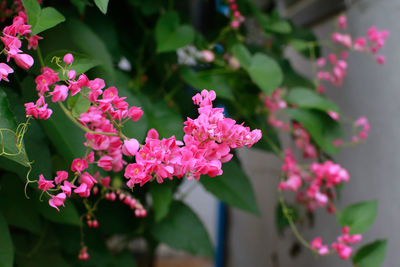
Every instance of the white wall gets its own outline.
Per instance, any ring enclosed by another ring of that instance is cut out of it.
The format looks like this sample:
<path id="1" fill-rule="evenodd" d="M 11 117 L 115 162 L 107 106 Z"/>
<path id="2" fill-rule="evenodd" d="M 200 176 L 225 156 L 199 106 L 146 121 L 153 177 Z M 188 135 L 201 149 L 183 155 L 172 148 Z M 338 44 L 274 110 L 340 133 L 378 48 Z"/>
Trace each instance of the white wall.
<path id="1" fill-rule="evenodd" d="M 339 206 L 341 208 L 355 202 L 371 199 L 379 199 L 379 215 L 371 229 L 365 234 L 363 244 L 384 237 L 389 239 L 387 256 L 383 267 L 399 266 L 400 258 L 400 236 L 397 231 L 400 224 L 400 115 L 400 22 L 400 0 L 358 0 L 349 5 L 347 10 L 349 31 L 353 36 L 365 35 L 366 29 L 374 24 L 380 29 L 388 29 L 391 33 L 386 46 L 381 52 L 387 56 L 387 64 L 382 67 L 363 54 L 352 54 L 349 59 L 348 76 L 342 88 L 327 88 L 327 93 L 341 108 L 344 114 L 355 119 L 363 114 L 369 118 L 372 129 L 367 143 L 353 148 L 344 149 L 335 159 L 351 173 L 351 181 L 344 187 L 342 199 Z M 262 217 L 258 218 L 236 211 L 232 212 L 232 226 L 230 247 L 230 267 L 249 266 L 259 267 L 266 266 L 278 266 L 289 267 L 294 266 L 323 267 L 351 266 L 350 263 L 340 260 L 335 256 L 324 257 L 316 260 L 306 251 L 293 261 L 287 255 L 288 246 L 293 238 L 292 233 L 286 232 L 283 240 L 278 237 L 274 228 L 274 209 L 276 201 L 276 188 L 279 171 L 280 162 L 271 156 L 246 149 L 241 156 L 248 161 L 244 166 L 251 177 L 257 193 L 257 198 L 262 211 Z M 340 231 L 333 217 L 322 211 L 316 216 L 316 228 L 303 231 L 306 238 L 310 240 L 320 234 L 324 239 L 333 241 Z M 334 21 L 331 19 L 313 27 L 320 39 L 329 39 Z M 308 63 L 294 52 L 289 52 L 296 69 L 306 75 L 311 68 Z M 274 265 L 270 256 L 278 250 L 280 265 Z"/>

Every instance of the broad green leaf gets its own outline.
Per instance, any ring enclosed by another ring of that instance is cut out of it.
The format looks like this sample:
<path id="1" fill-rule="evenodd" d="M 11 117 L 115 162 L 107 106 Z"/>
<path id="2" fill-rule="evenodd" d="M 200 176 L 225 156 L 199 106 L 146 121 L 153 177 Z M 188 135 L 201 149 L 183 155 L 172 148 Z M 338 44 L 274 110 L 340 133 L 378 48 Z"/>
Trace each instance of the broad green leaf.
<path id="1" fill-rule="evenodd" d="M 221 176 L 213 177 L 203 177 L 199 180 L 206 190 L 210 192 L 214 195 L 219 199 L 227 204 L 232 206 L 252 213 L 258 215 L 260 214 L 257 204 L 256 198 L 250 182 L 248 178 L 242 169 L 239 163 L 233 160 L 223 165 L 223 173 Z"/>
<path id="2" fill-rule="evenodd" d="M 250 66 L 248 70 L 250 76 L 253 81 L 265 94 L 270 95 L 275 89 L 279 87 L 283 79 L 283 75 L 281 70 L 279 66 L 275 60 L 264 54 L 256 53 L 252 58 Z"/>
<path id="3" fill-rule="evenodd" d="M 287 34 L 291 32 L 292 28 L 289 22 L 285 20 L 283 20 L 279 18 L 271 18 L 264 14 L 260 13 L 259 13 L 255 15 L 258 22 L 263 28 L 265 31 L 283 34 Z"/>
<path id="4" fill-rule="evenodd" d="M 16 139 L 15 131 L 17 130 L 17 126 L 15 118 L 10 109 L 9 104 L 6 93 L 0 88 L 0 149 L 0 153 L 13 154 L 11 155 L 7 155 L 3 154 L 3 156 L 20 164 L 24 166 L 28 166 L 27 162 L 28 160 L 23 154 L 17 146 Z"/>
<path id="5" fill-rule="evenodd" d="M 14 253 L 13 244 L 8 227 L 7 223 L 4 217 L 0 211 L 0 262 L 0 266 L 3 267 L 11 267 L 15 265 L 13 265 L 14 259 Z"/>
<path id="6" fill-rule="evenodd" d="M 164 243 L 173 248 L 183 250 L 189 253 L 203 256 L 212 257 L 213 253 L 212 245 L 208 234 L 203 224 L 195 213 L 187 206 L 181 202 L 174 201 L 171 206 L 172 211 L 163 220 L 152 227 L 151 232 L 154 238 L 158 241 Z"/>
<path id="7" fill-rule="evenodd" d="M 245 120 L 246 121 L 252 122 L 250 124 L 251 128 L 259 128 L 262 132 L 262 137 L 260 141 L 255 144 L 252 148 L 261 149 L 269 152 L 273 152 L 276 153 L 281 150 L 281 147 L 279 138 L 276 129 L 269 125 L 264 115 L 259 115 L 252 117 L 249 121 L 246 117 Z"/>
<path id="8" fill-rule="evenodd" d="M 64 76 L 60 67 L 58 66 L 53 58 L 56 57 L 60 58 L 62 60 L 65 55 L 65 54 L 70 53 L 73 55 L 74 59 L 72 66 L 71 66 L 66 69 L 72 69 L 76 71 L 77 75 L 77 76 L 99 65 L 101 63 L 97 60 L 91 58 L 83 54 L 67 50 L 59 50 L 51 53 L 47 55 L 44 61 L 45 61 L 45 65 L 51 68 L 60 74 L 57 76 L 61 79 L 59 80 L 64 80 L 68 79 L 66 75 L 68 74 L 66 72 Z M 66 63 L 62 62 L 61 62 L 62 67 Z"/>
<path id="9" fill-rule="evenodd" d="M 317 145 L 327 153 L 334 154 L 338 152 L 338 148 L 334 146 L 332 142 L 337 139 L 343 137 L 344 132 L 340 124 L 335 121 L 331 118 L 325 112 L 321 112 L 316 110 L 303 109 L 299 108 L 296 109 L 292 108 L 287 108 L 286 111 L 289 116 L 293 119 L 302 124 Z"/>
<path id="10" fill-rule="evenodd" d="M 177 13 L 173 11 L 171 11 L 162 15 L 157 22 L 156 28 L 155 32 L 157 44 L 157 53 L 165 52 L 169 52 L 185 46 L 193 42 L 195 35 L 195 33 L 192 27 L 188 25 L 179 25 L 179 17 Z"/>
<path id="11" fill-rule="evenodd" d="M 46 176 L 51 176 L 51 158 L 50 151 L 48 141 L 44 133 L 37 120 L 31 119 L 29 122 L 29 126 L 27 131 L 24 136 L 25 150 L 27 154 L 29 159 L 34 164 L 31 164 L 32 168 L 30 172 L 30 177 L 38 177 L 40 173 Z M 20 123 L 26 121 L 26 115 L 24 105 L 21 103 L 31 101 L 21 100 L 19 95 L 12 89 L 7 88 L 3 88 L 7 95 L 10 104 L 10 108 L 12 112 Z M 8 163 L 7 166 L 2 167 L 11 167 L 11 172 L 17 172 L 25 182 L 28 169 L 15 168 Z M 30 90 L 34 90 L 31 87 Z"/>
<path id="12" fill-rule="evenodd" d="M 339 223 L 342 227 L 346 226 L 350 226 L 350 233 L 352 234 L 359 233 L 363 233 L 368 230 L 375 220 L 378 210 L 378 204 L 377 200 L 371 200 L 373 201 L 368 201 L 356 203 L 347 207 L 339 213 L 338 218 Z"/>
<path id="13" fill-rule="evenodd" d="M 193 70 L 187 67 L 183 67 L 180 72 L 182 79 L 187 83 L 199 91 L 201 91 L 204 89 L 210 90 L 214 90 L 218 97 L 224 98 L 229 100 L 233 100 L 234 98 L 231 87 L 228 82 L 226 75 L 220 74 L 214 74 L 211 72 L 197 72 L 197 73 Z"/>
<path id="14" fill-rule="evenodd" d="M 24 194 L 24 185 L 21 181 L 16 175 L 8 174 L 2 176 L 0 191 L 0 198 L 8 201 L 0 201 L 0 210 L 3 214 L 8 224 L 19 228 L 27 230 L 35 234 L 39 234 L 41 230 L 41 220 L 38 212 L 36 211 L 32 200 L 27 199 Z M 12 202 L 12 205 L 8 204 Z M 36 199 L 33 201 L 38 201 Z"/>
<path id="15" fill-rule="evenodd" d="M 58 211 L 54 208 L 49 205 L 48 201 L 50 197 L 46 195 L 43 196 L 43 201 L 35 201 L 36 208 L 43 217 L 51 221 L 56 223 L 67 224 L 78 226 L 80 225 L 80 220 L 79 215 L 74 205 L 71 201 L 65 201 L 65 207 L 60 207 L 60 211 Z"/>
<path id="16" fill-rule="evenodd" d="M 85 132 L 77 126 L 66 116 L 61 108 L 57 104 L 49 103 L 49 108 L 53 109 L 53 113 L 49 120 L 41 121 L 41 122 L 44 129 L 50 139 L 58 151 L 62 155 L 70 162 L 74 159 L 78 157 L 82 157 L 86 150 L 85 146 L 83 144 L 85 141 L 84 134 Z"/>
<path id="17" fill-rule="evenodd" d="M 28 19 L 28 24 L 33 26 L 37 24 L 40 16 L 41 10 L 40 5 L 37 0 L 22 0 L 24 6 Z"/>
<path id="18" fill-rule="evenodd" d="M 163 101 L 153 102 L 144 95 L 138 95 L 141 104 L 144 112 L 147 116 L 148 126 L 149 129 L 152 128 L 156 129 L 160 136 L 160 138 L 168 138 L 174 135 L 178 141 L 183 137 L 183 121 L 180 115 L 172 109 Z"/>
<path id="19" fill-rule="evenodd" d="M 366 245 L 360 248 L 356 253 L 353 258 L 353 262 L 355 267 L 377 267 L 381 266 L 384 261 L 386 253 L 387 244 L 387 240 L 378 240 L 374 242 Z"/>
<path id="20" fill-rule="evenodd" d="M 283 87 L 294 88 L 292 87 L 296 87 L 315 88 L 315 86 L 312 81 L 301 75 L 294 70 L 289 61 L 285 59 L 281 59 L 279 63 L 284 74 L 284 78 L 282 84 Z"/>
<path id="21" fill-rule="evenodd" d="M 313 32 L 304 28 L 300 28 L 293 26 L 293 28 L 292 32 L 289 37 L 291 37 L 290 42 L 295 50 L 296 50 L 304 56 L 308 58 L 315 59 L 319 58 L 321 55 L 320 46 L 316 44 L 318 40 Z"/>
<path id="22" fill-rule="evenodd" d="M 106 80 L 114 80 L 115 78 L 114 66 L 112 58 L 103 41 L 85 24 L 75 19 L 69 19 L 66 23 L 67 28 L 72 42 L 77 47 L 79 52 L 83 53 L 96 61 L 97 64 L 98 62 L 100 67 L 96 68 L 96 75 Z"/>
<path id="23" fill-rule="evenodd" d="M 109 1 L 110 0 L 94 0 L 94 1 L 96 5 L 103 14 L 106 14 L 107 12 Z"/>
<path id="24" fill-rule="evenodd" d="M 42 9 L 38 20 L 37 23 L 32 26 L 32 33 L 30 34 L 34 35 L 38 34 L 43 31 L 51 28 L 59 24 L 60 23 L 65 21 L 65 17 L 62 14 L 52 7 L 47 7 L 43 9 Z"/>
<path id="25" fill-rule="evenodd" d="M 78 93 L 78 94 L 68 97 L 68 107 L 72 110 L 72 114 L 75 118 L 79 118 L 81 113 L 83 113 L 87 112 L 91 104 L 91 103 L 88 98 Z"/>
<path id="26" fill-rule="evenodd" d="M 251 54 L 245 46 L 241 44 L 235 44 L 231 49 L 232 54 L 238 59 L 241 65 L 244 69 L 248 69 L 250 66 L 252 58 L 252 56 Z"/>
<path id="27" fill-rule="evenodd" d="M 311 89 L 297 87 L 290 90 L 288 96 L 287 94 L 286 100 L 291 104 L 296 104 L 297 107 L 304 108 L 315 109 L 327 112 L 328 111 L 332 111 L 339 112 L 339 109 L 336 104 L 323 96 L 319 94 Z"/>
<path id="28" fill-rule="evenodd" d="M 170 206 L 172 202 L 173 198 L 173 193 L 174 185 L 169 181 L 165 181 L 165 182 L 161 184 L 155 183 L 151 183 L 150 187 L 150 191 L 152 198 L 152 206 L 154 210 L 156 223 L 157 222 L 161 220 L 168 214 Z"/>

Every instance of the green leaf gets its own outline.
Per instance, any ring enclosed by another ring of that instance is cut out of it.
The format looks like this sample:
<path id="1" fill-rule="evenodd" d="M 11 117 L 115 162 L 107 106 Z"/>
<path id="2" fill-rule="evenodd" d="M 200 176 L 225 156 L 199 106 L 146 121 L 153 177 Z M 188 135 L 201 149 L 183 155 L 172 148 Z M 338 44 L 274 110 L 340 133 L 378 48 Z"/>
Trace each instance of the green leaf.
<path id="1" fill-rule="evenodd" d="M 15 265 L 13 265 L 14 259 L 14 253 L 13 244 L 8 227 L 8 226 L 4 217 L 0 211 L 0 262 L 0 266 L 3 267 L 11 267 Z"/>
<path id="2" fill-rule="evenodd" d="M 360 248 L 356 253 L 353 258 L 353 262 L 355 267 L 377 267 L 381 266 L 384 261 L 386 253 L 387 244 L 387 240 L 378 240 L 374 242 L 366 245 Z"/>
<path id="3" fill-rule="evenodd" d="M 235 99 L 232 93 L 232 89 L 227 80 L 227 75 L 217 74 L 208 71 L 206 72 L 197 72 L 197 73 L 193 70 L 187 67 L 182 67 L 180 71 L 180 75 L 184 81 L 199 91 L 204 90 L 202 89 L 213 90 L 216 92 L 217 96 L 226 99 L 231 100 Z"/>
<path id="4" fill-rule="evenodd" d="M 250 76 L 253 81 L 265 94 L 270 95 L 275 89 L 279 87 L 283 79 L 283 75 L 281 70 L 279 66 L 276 61 L 264 54 L 256 53 L 252 58 L 250 66 L 248 70 Z"/>
<path id="5" fill-rule="evenodd" d="M 106 14 L 107 12 L 109 0 L 94 0 L 94 1 L 96 5 L 103 14 Z"/>
<path id="6" fill-rule="evenodd" d="M 342 227 L 346 226 L 350 226 L 350 233 L 352 234 L 359 233 L 363 233 L 368 230 L 375 220 L 378 210 L 378 204 L 377 200 L 371 200 L 373 201 L 368 201 L 356 203 L 347 207 L 339 213 L 338 218 L 339 223 Z"/>
<path id="7" fill-rule="evenodd" d="M 302 124 L 317 145 L 327 153 L 334 154 L 338 152 L 338 148 L 334 146 L 332 142 L 337 139 L 343 137 L 344 133 L 342 128 L 340 124 L 335 121 L 331 118 L 325 112 L 321 112 L 317 110 L 299 109 L 287 108 L 286 111 L 289 116 L 293 119 Z"/>
<path id="8" fill-rule="evenodd" d="M 152 205 L 154 210 L 156 223 L 157 222 L 161 220 L 168 214 L 170 206 L 172 202 L 173 198 L 173 194 L 174 184 L 169 181 L 165 181 L 165 182 L 161 184 L 155 183 L 151 183 L 150 187 L 150 191 L 152 198 Z"/>
<path id="9" fill-rule="evenodd" d="M 151 230 L 153 237 L 160 242 L 164 243 L 173 248 L 180 249 L 192 254 L 210 257 L 213 257 L 213 248 L 208 234 L 204 226 L 196 214 L 187 206 L 183 202 L 174 201 L 171 206 L 171 211 L 166 218 L 164 218 L 161 222 L 154 225 Z"/>
<path id="10" fill-rule="evenodd" d="M 41 121 L 41 122 L 44 129 L 50 139 L 53 143 L 57 150 L 70 162 L 74 159 L 83 156 L 86 150 L 85 146 L 83 144 L 85 141 L 84 134 L 85 132 L 77 126 L 71 122 L 69 118 L 65 115 L 63 111 L 58 105 L 49 102 L 49 108 L 53 109 L 53 113 L 49 120 Z"/>
<path id="11" fill-rule="evenodd" d="M 223 175 L 211 178 L 209 177 L 203 177 L 199 180 L 206 190 L 210 192 L 214 195 L 219 199 L 227 204 L 235 207 L 252 213 L 258 215 L 260 214 L 253 189 L 249 180 L 239 164 L 233 160 L 223 165 Z"/>
<path id="12" fill-rule="evenodd" d="M 139 98 L 144 112 L 147 116 L 148 128 L 155 128 L 161 137 L 168 138 L 174 135 L 179 141 L 183 136 L 183 121 L 180 115 L 172 109 L 168 107 L 164 101 L 153 102 L 144 95 L 140 95 Z"/>
<path id="13" fill-rule="evenodd" d="M 36 35 L 45 30 L 52 28 L 60 23 L 65 21 L 65 17 L 62 14 L 52 7 L 47 7 L 43 9 L 42 8 L 40 15 L 40 16 L 36 24 L 32 25 L 32 35 Z"/>
<path id="14" fill-rule="evenodd" d="M 298 105 L 296 107 L 304 108 L 315 109 L 327 112 L 328 111 L 332 111 L 339 112 L 339 109 L 336 104 L 323 96 L 317 93 L 311 89 L 305 88 L 297 87 L 290 90 L 288 95 L 287 95 L 286 99 L 289 103 Z"/>
<path id="15" fill-rule="evenodd" d="M 58 66 L 53 58 L 56 57 L 60 58 L 62 60 L 65 55 L 65 54 L 70 53 L 73 55 L 74 59 L 73 63 L 71 67 L 67 67 L 67 69 L 72 69 L 76 71 L 77 76 L 99 65 L 101 63 L 97 60 L 91 58 L 83 54 L 67 50 L 58 50 L 48 54 L 45 59 L 45 65 L 51 68 L 60 74 L 57 76 L 61 79 L 59 80 L 64 80 L 68 79 L 66 75 L 67 74 L 66 72 L 64 76 L 60 67 Z M 61 64 L 64 65 L 63 61 Z"/>
<path id="16" fill-rule="evenodd" d="M 280 141 L 277 133 L 276 129 L 271 126 L 267 121 L 264 115 L 257 115 L 253 117 L 252 117 L 250 126 L 252 127 L 250 128 L 259 128 L 262 132 L 262 139 L 253 146 L 252 148 L 261 149 L 266 151 L 271 152 L 277 153 L 277 149 L 279 152 L 281 149 Z M 244 121 L 247 121 L 246 117 Z"/>
<path id="17" fill-rule="evenodd" d="M 58 211 L 54 208 L 49 205 L 48 201 L 50 197 L 46 195 L 43 196 L 43 201 L 35 201 L 36 208 L 43 217 L 51 221 L 56 223 L 67 224 L 78 226 L 80 225 L 80 220 L 79 215 L 74 205 L 71 201 L 65 201 L 65 207 L 60 207 L 60 211 Z"/>
<path id="18" fill-rule="evenodd" d="M 76 118 L 79 118 L 81 113 L 83 113 L 87 112 L 91 104 L 91 103 L 88 98 L 88 97 L 81 95 L 83 94 L 78 93 L 78 94 L 68 97 L 68 102 L 67 100 L 68 106 L 72 111 L 72 115 Z"/>
<path id="19" fill-rule="evenodd" d="M 157 53 L 174 51 L 179 48 L 183 47 L 193 42 L 195 35 L 195 33 L 192 27 L 188 25 L 179 25 L 179 17 L 177 13 L 173 11 L 171 11 L 162 15 L 157 22 L 155 35 L 156 33 L 157 49 Z"/>
<path id="20" fill-rule="evenodd" d="M 78 48 L 77 50 L 95 60 L 96 63 L 99 63 L 99 67 L 95 69 L 97 70 L 96 75 L 103 78 L 105 80 L 114 80 L 115 78 L 114 66 L 112 58 L 103 41 L 85 24 L 75 19 L 69 19 L 66 24 L 69 33 L 68 37 L 69 36 L 73 44 Z"/>
<path id="21" fill-rule="evenodd" d="M 28 24 L 33 26 L 37 24 L 40 16 L 41 10 L 40 5 L 37 0 L 22 0 L 24 6 L 28 19 Z"/>
<path id="22" fill-rule="evenodd" d="M 17 147 L 16 140 L 16 135 L 14 134 L 17 128 L 16 120 L 10 109 L 9 104 L 6 93 L 0 88 L 0 130 L 1 128 L 0 135 L 0 149 L 1 147 L 0 153 L 4 152 L 10 154 L 14 155 L 7 155 L 3 154 L 3 156 L 20 164 L 24 166 L 28 166 L 27 161 L 28 161 L 20 151 L 21 150 Z"/>
<path id="23" fill-rule="evenodd" d="M 8 202 L 0 201 L 0 209 L 9 224 L 16 227 L 27 230 L 35 234 L 39 234 L 41 230 L 41 222 L 40 217 L 35 208 L 32 200 L 27 199 L 24 194 L 24 184 L 15 175 L 7 174 L 2 176 L 0 191 L 0 198 L 8 200 L 6 201 Z M 13 205 L 9 205 L 10 202 Z"/>
<path id="24" fill-rule="evenodd" d="M 281 59 L 280 62 L 279 61 L 283 74 L 284 72 L 284 79 L 281 86 L 290 88 L 294 87 L 298 87 L 315 88 L 315 86 L 312 81 L 301 75 L 294 70 L 289 61 L 285 59 Z"/>
<path id="25" fill-rule="evenodd" d="M 244 69 L 248 69 L 250 66 L 252 58 L 252 56 L 251 54 L 245 46 L 241 44 L 235 44 L 231 49 L 232 54 L 239 60 L 240 64 Z"/>

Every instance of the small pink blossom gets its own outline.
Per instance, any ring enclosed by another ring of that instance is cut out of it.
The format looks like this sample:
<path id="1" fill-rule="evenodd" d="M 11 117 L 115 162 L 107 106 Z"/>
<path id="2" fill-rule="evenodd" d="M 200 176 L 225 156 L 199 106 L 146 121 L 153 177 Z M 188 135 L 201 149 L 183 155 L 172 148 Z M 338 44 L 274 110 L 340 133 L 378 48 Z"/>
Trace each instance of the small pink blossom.
<path id="1" fill-rule="evenodd" d="M 4 80 L 8 82 L 9 81 L 7 77 L 9 73 L 13 73 L 14 71 L 13 69 L 6 64 L 4 63 L 0 63 L 0 80 Z"/>
<path id="2" fill-rule="evenodd" d="M 48 94 L 52 95 L 52 102 L 54 102 L 65 101 L 68 96 L 68 91 L 69 91 L 67 86 L 63 85 L 56 85 L 53 91 Z"/>
<path id="3" fill-rule="evenodd" d="M 215 57 L 214 53 L 212 51 L 208 50 L 203 50 L 202 52 L 202 56 L 204 60 L 204 61 L 209 62 L 209 63 L 214 61 Z"/>
<path id="4" fill-rule="evenodd" d="M 76 172 L 78 172 L 80 175 L 82 171 L 88 168 L 88 164 L 86 160 L 84 159 L 76 158 L 78 159 L 74 159 L 71 166 L 71 171 Z"/>
<path id="5" fill-rule="evenodd" d="M 140 107 L 136 107 L 134 106 L 130 108 L 128 112 L 128 116 L 134 121 L 139 121 L 143 114 L 143 112 Z"/>
<path id="6" fill-rule="evenodd" d="M 44 174 L 40 174 L 39 177 L 38 185 L 38 189 L 40 189 L 44 191 L 48 191 L 47 190 L 54 187 L 53 181 L 45 180 L 44 176 L 42 175 Z"/>
<path id="7" fill-rule="evenodd" d="M 68 53 L 64 55 L 63 60 L 67 65 L 69 65 L 73 63 L 74 59 L 73 55 L 70 53 Z"/>
<path id="8" fill-rule="evenodd" d="M 125 140 L 123 145 L 122 148 L 122 153 L 127 156 L 134 156 L 138 150 L 139 148 L 139 143 L 136 139 L 132 138 L 133 139 Z"/>
<path id="9" fill-rule="evenodd" d="M 62 182 L 63 181 L 68 179 L 68 172 L 64 171 L 57 171 L 56 173 L 57 175 L 54 180 L 56 184 L 61 184 Z"/>
<path id="10" fill-rule="evenodd" d="M 64 193 L 60 193 L 56 195 L 57 196 L 51 195 L 52 199 L 49 200 L 49 204 L 52 208 L 53 207 L 59 211 L 59 206 L 64 206 L 64 202 L 66 198 L 66 194 Z"/>

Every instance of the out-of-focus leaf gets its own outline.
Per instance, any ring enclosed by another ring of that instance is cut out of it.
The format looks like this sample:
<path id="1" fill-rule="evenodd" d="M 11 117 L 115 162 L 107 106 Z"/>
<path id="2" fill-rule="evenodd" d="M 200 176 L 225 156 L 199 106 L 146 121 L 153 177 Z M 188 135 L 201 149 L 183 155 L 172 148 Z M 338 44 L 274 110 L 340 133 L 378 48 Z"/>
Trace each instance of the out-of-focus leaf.
<path id="1" fill-rule="evenodd" d="M 0 211 L 0 262 L 0 266 L 5 267 L 11 267 L 15 265 L 13 265 L 14 259 L 14 255 L 13 242 L 12 242 L 10 234 L 6 220 Z"/>
<path id="2" fill-rule="evenodd" d="M 203 177 L 199 180 L 206 190 L 210 192 L 222 201 L 232 206 L 252 213 L 258 215 L 260 214 L 254 192 L 250 182 L 248 178 L 242 169 L 240 165 L 236 161 L 232 160 L 223 166 L 223 175 L 211 178 L 209 177 Z"/>
<path id="3" fill-rule="evenodd" d="M 286 100 L 291 104 L 296 104 L 297 107 L 304 108 L 315 109 L 327 112 L 328 111 L 332 111 L 339 112 L 339 109 L 335 103 L 323 96 L 310 89 L 297 87 L 290 90 L 288 96 L 287 94 Z"/>
<path id="4" fill-rule="evenodd" d="M 258 142 L 251 148 L 254 148 L 261 149 L 266 151 L 271 152 L 277 153 L 278 149 L 279 150 L 279 152 L 281 147 L 279 138 L 276 129 L 269 125 L 265 116 L 261 115 L 257 115 L 252 118 L 250 125 L 253 128 L 259 128 L 262 132 L 262 139 Z"/>
<path id="5" fill-rule="evenodd" d="M 254 83 L 258 85 L 258 86 L 265 94 L 270 95 L 275 89 L 279 87 L 283 79 L 283 75 L 281 70 L 279 66 L 276 61 L 264 54 L 256 53 L 252 58 L 250 66 L 248 70 L 250 76 Z"/>
<path id="6" fill-rule="evenodd" d="M 308 58 L 315 59 L 319 58 L 321 55 L 320 48 L 321 47 L 315 43 L 317 43 L 317 39 L 313 32 L 303 28 L 293 27 L 293 30 L 290 36 L 290 42 L 295 50 L 296 50 L 303 55 Z"/>
<path id="7" fill-rule="evenodd" d="M 342 227 L 349 226 L 351 234 L 359 233 L 363 233 L 368 230 L 375 220 L 378 212 L 378 203 L 376 199 L 371 201 L 367 201 L 354 204 L 347 207 L 339 213 L 338 218 L 339 223 Z"/>
<path id="8" fill-rule="evenodd" d="M 17 175 L 7 174 L 2 177 L 0 188 L 0 198 L 8 201 L 0 201 L 0 210 L 3 214 L 8 224 L 19 228 L 27 230 L 35 234 L 39 234 L 41 229 L 41 222 L 40 217 L 35 208 L 32 200 L 25 199 L 24 190 L 24 186 L 21 181 L 15 176 Z"/>
<path id="9" fill-rule="evenodd" d="M 360 248 L 356 253 L 353 258 L 353 262 L 355 267 L 377 267 L 381 266 L 384 261 L 386 253 L 387 244 L 387 240 L 378 240 L 374 242 L 366 245 Z"/>
<path id="10" fill-rule="evenodd" d="M 94 0 L 94 1 L 96 5 L 103 14 L 106 14 L 107 12 L 109 1 L 110 0 Z"/>
<path id="11" fill-rule="evenodd" d="M 192 254 L 212 257 L 213 253 L 213 250 L 211 242 L 205 227 L 195 213 L 187 206 L 181 202 L 176 201 L 172 203 L 171 208 L 172 212 L 160 222 L 154 225 L 151 230 L 153 237 L 160 242 L 164 243 L 173 248 L 183 250 Z"/>
<path id="12" fill-rule="evenodd" d="M 235 57 L 239 60 L 240 64 L 243 68 L 248 69 L 250 66 L 252 58 L 252 56 L 251 54 L 245 46 L 241 44 L 235 44 L 231 49 L 232 52 Z"/>
<path id="13" fill-rule="evenodd" d="M 161 16 L 157 22 L 155 34 L 156 34 L 157 48 L 157 52 L 169 52 L 185 46 L 193 42 L 195 33 L 192 27 L 188 25 L 179 25 L 179 17 L 177 13 L 173 11 L 169 11 Z"/>
<path id="14" fill-rule="evenodd" d="M 151 183 L 150 187 L 150 191 L 152 198 L 152 205 L 154 210 L 156 223 L 157 222 L 161 220 L 168 214 L 170 206 L 172 202 L 173 198 L 173 192 L 174 186 L 171 182 L 167 181 L 165 181 L 165 182 L 161 184 L 155 183 Z"/>
<path id="15" fill-rule="evenodd" d="M 48 200 L 51 198 L 46 195 L 43 196 L 43 201 L 34 201 L 36 208 L 43 217 L 53 222 L 64 224 L 68 224 L 78 226 L 80 225 L 80 220 L 79 215 L 73 203 L 69 201 L 65 201 L 65 207 L 60 207 L 60 211 L 58 211 L 54 208 L 49 205 Z"/>
<path id="16" fill-rule="evenodd" d="M 333 145 L 333 141 L 343 137 L 344 132 L 340 124 L 335 121 L 331 118 L 326 113 L 315 110 L 311 110 L 298 108 L 297 109 L 289 108 L 285 110 L 290 117 L 298 122 L 303 125 L 312 138 L 315 143 L 327 153 L 334 154 L 338 152 L 338 148 Z"/>
<path id="17" fill-rule="evenodd" d="M 218 74 L 214 74 L 211 72 L 197 72 L 197 73 L 193 70 L 187 67 L 183 67 L 180 71 L 181 76 L 184 81 L 199 91 L 205 89 L 210 90 L 214 90 L 218 97 L 224 98 L 229 100 L 233 100 L 232 90 L 229 84 L 225 75 Z"/>
<path id="18" fill-rule="evenodd" d="M 40 4 L 35 0 L 22 0 L 24 6 L 28 19 L 28 24 L 34 26 L 32 25 L 36 25 L 39 19 L 41 11 Z"/>
<path id="19" fill-rule="evenodd" d="M 286 228 L 290 226 L 290 224 L 287 218 L 284 213 L 282 204 L 280 203 L 279 202 L 276 206 L 276 219 L 275 217 L 276 225 L 277 229 L 279 233 L 282 233 Z M 288 205 L 287 207 L 291 220 L 295 222 L 301 217 L 299 217 L 299 213 L 296 207 L 294 206 L 290 206 Z"/>
<path id="20" fill-rule="evenodd" d="M 290 88 L 295 87 L 299 87 L 314 88 L 315 86 L 312 81 L 301 75 L 295 71 L 288 60 L 284 59 L 279 62 L 279 63 L 284 74 L 284 78 L 282 84 L 283 87 L 287 87 Z"/>

